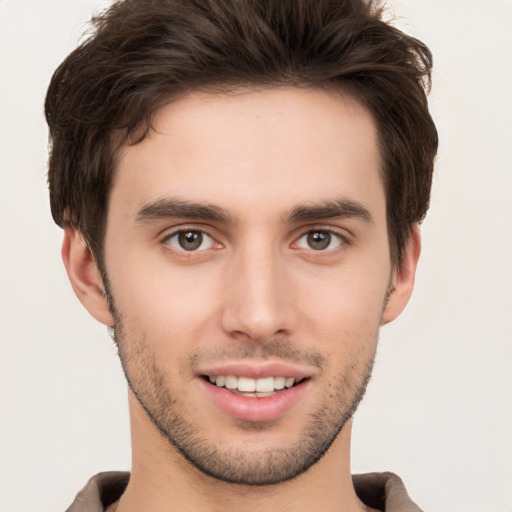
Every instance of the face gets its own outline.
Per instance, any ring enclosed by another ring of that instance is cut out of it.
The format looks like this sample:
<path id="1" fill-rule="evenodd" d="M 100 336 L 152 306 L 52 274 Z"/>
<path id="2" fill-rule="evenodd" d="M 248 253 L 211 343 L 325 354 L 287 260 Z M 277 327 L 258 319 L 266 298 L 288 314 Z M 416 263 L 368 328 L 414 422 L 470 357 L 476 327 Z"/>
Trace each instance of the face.
<path id="1" fill-rule="evenodd" d="M 123 149 L 110 199 L 105 244 L 107 282 L 121 359 L 130 387 L 144 410 L 173 448 L 204 472 L 226 481 L 254 484 L 276 483 L 297 476 L 316 462 L 335 440 L 361 399 L 372 368 L 380 325 L 396 315 L 386 298 L 395 278 L 390 261 L 386 222 L 386 203 L 380 172 L 376 130 L 371 115 L 351 98 L 318 91 L 283 88 L 224 95 L 192 94 L 163 108 L 155 118 L 154 131 L 141 143 Z"/>

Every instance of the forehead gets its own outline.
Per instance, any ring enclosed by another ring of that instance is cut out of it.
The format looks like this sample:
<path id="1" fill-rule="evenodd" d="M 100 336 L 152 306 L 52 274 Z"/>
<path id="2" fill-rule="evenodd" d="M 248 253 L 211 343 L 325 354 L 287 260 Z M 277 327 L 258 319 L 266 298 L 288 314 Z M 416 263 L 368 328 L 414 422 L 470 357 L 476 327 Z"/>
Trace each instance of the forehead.
<path id="1" fill-rule="evenodd" d="M 263 204 L 268 209 L 285 209 L 309 202 L 335 200 L 342 197 L 365 204 L 369 209 L 385 207 L 380 172 L 380 162 L 375 123 L 370 113 L 358 102 L 348 95 L 287 87 L 261 90 L 247 90 L 229 94 L 192 93 L 159 109 L 154 119 L 153 129 L 141 143 L 122 148 L 111 197 L 110 211 L 122 206 L 127 216 L 146 204 L 170 196 L 222 206 L 235 215 L 250 209 L 256 213 Z"/>

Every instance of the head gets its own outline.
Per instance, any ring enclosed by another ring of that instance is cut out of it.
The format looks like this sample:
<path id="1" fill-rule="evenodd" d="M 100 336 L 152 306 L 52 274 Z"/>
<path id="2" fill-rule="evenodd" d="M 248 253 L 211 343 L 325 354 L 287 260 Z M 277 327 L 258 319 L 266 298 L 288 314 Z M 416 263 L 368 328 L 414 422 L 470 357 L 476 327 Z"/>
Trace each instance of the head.
<path id="1" fill-rule="evenodd" d="M 437 132 L 428 111 L 425 89 L 429 86 L 432 58 L 425 45 L 382 21 L 382 11 L 374 2 L 357 0 L 316 0 L 276 1 L 127 0 L 117 3 L 94 20 L 95 32 L 59 66 L 52 79 L 46 101 L 46 116 L 50 128 L 51 150 L 49 165 L 49 180 L 52 215 L 58 225 L 76 227 L 83 235 L 101 268 L 109 194 L 114 180 L 118 154 L 121 147 L 142 141 L 150 130 L 155 113 L 164 105 L 192 91 L 227 92 L 242 88 L 264 88 L 288 86 L 344 92 L 353 96 L 371 112 L 378 129 L 382 177 L 386 194 L 390 254 L 395 265 L 400 262 L 402 250 L 414 225 L 421 222 L 428 209 L 434 159 L 437 148 Z"/>
<path id="2" fill-rule="evenodd" d="M 49 177 L 54 220 L 67 229 L 63 255 L 75 290 L 92 315 L 107 325 L 114 325 L 121 358 L 132 393 L 132 408 L 142 413 L 178 451 L 204 473 L 229 482 L 264 485 L 292 478 L 309 469 L 337 441 L 363 394 L 370 375 L 380 325 L 394 319 L 405 306 L 411 292 L 419 246 L 416 226 L 427 211 L 437 136 L 424 98 L 432 61 L 426 46 L 382 22 L 380 11 L 371 3 L 351 1 L 161 0 L 114 3 L 96 22 L 96 30 L 58 69 L 49 88 L 46 106 L 52 141 Z M 226 390 L 225 377 L 241 377 L 233 385 L 239 388 L 272 378 L 273 396 L 243 397 Z M 278 390 L 282 378 L 295 379 L 295 385 L 287 391 Z M 203 414 L 208 416 L 211 427 L 203 425 Z"/>

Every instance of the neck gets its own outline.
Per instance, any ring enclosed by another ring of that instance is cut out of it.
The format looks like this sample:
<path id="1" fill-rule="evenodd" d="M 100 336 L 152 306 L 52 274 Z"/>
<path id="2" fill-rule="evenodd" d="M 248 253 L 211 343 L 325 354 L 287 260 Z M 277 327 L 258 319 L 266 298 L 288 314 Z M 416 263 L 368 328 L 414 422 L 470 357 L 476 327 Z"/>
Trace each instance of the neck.
<path id="1" fill-rule="evenodd" d="M 183 457 L 160 433 L 147 416 L 136 399 L 130 394 L 130 411 L 132 430 L 132 451 L 133 455 L 132 472 L 128 487 L 118 503 L 117 512 L 134 512 L 144 510 L 155 512 L 167 512 L 172 509 L 182 512 L 209 512 L 241 509 L 247 512 L 271 510 L 302 512 L 314 510 L 356 512 L 368 510 L 359 500 L 355 493 L 350 472 L 350 441 L 351 421 L 347 422 L 335 441 L 322 459 L 302 474 L 288 481 L 274 485 L 254 486 L 227 483 L 204 474 Z"/>

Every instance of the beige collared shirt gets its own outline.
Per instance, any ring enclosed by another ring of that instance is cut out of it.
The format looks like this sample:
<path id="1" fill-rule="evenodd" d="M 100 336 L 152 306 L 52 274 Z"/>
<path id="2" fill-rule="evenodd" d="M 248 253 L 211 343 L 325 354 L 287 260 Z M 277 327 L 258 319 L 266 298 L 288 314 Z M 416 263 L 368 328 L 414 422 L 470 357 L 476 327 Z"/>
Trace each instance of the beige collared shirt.
<path id="1" fill-rule="evenodd" d="M 421 512 L 420 508 L 411 500 L 400 478 L 392 473 L 368 473 L 353 476 L 353 481 L 356 492 L 361 501 L 369 506 L 385 512 Z M 104 472 L 96 475 L 90 479 L 84 488 L 80 491 L 71 506 L 65 512 L 106 512 L 107 507 L 118 500 L 128 484 L 130 474 L 126 472 Z"/>

